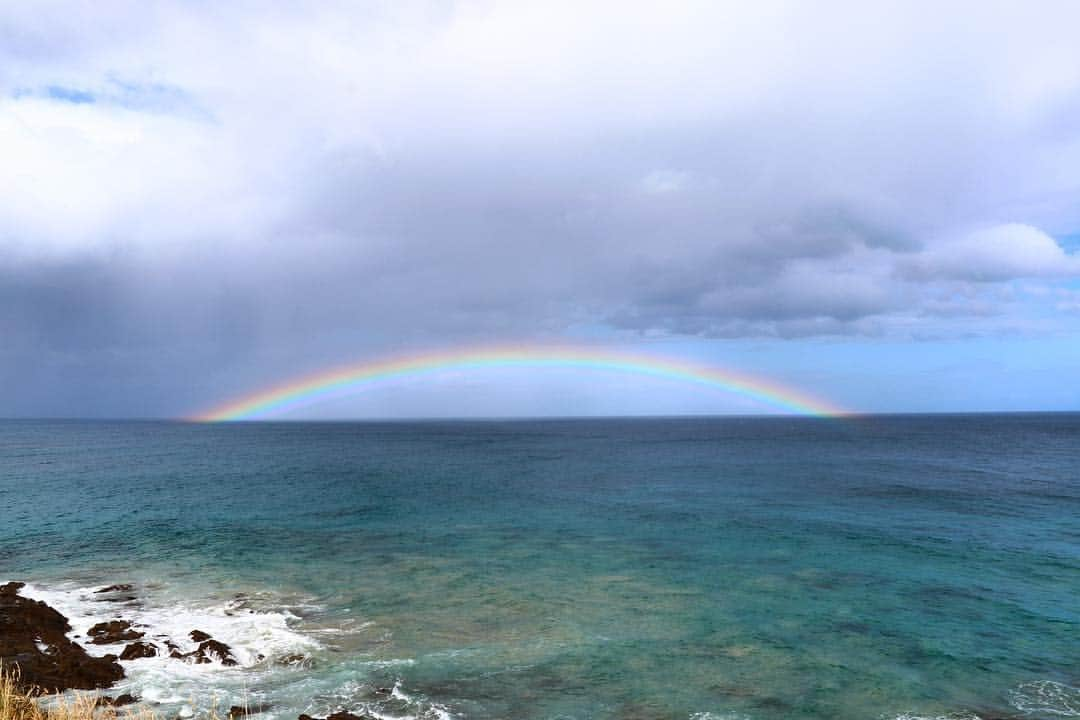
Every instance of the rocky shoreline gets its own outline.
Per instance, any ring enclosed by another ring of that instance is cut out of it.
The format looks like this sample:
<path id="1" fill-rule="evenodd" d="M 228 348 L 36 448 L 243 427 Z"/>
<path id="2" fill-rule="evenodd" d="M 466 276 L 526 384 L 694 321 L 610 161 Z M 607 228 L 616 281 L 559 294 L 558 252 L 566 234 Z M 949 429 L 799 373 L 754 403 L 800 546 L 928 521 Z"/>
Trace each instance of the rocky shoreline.
<path id="1" fill-rule="evenodd" d="M 217 663 L 226 668 L 239 665 L 231 647 L 199 629 L 191 629 L 183 643 L 190 649 L 184 653 L 174 639 L 160 634 L 148 635 L 150 628 L 119 617 L 94 624 L 85 632 L 87 645 L 124 645 L 120 654 L 92 655 L 69 635 L 73 630 L 68 618 L 45 602 L 20 595 L 26 583 L 10 582 L 0 585 L 0 671 L 13 676 L 17 689 L 29 696 L 59 693 L 71 690 L 103 691 L 127 676 L 119 661 L 131 661 L 162 656 L 181 662 L 196 664 Z M 93 591 L 103 603 L 130 603 L 139 601 L 131 584 L 116 584 Z M 322 718 L 301 713 L 296 720 L 378 720 L 373 714 L 339 711 Z M 116 696 L 100 695 L 95 700 L 96 706 L 124 707 L 140 702 L 140 698 L 124 693 Z M 272 708 L 266 704 L 229 707 L 225 717 L 229 720 L 265 712 Z M 1016 720 L 1017 716 L 990 710 L 970 715 L 981 720 Z M 305 655 L 290 655 L 276 660 L 281 665 L 305 665 L 311 660 Z M 393 688 L 378 687 L 371 690 L 370 698 L 382 701 L 391 699 Z"/>
<path id="2" fill-rule="evenodd" d="M 87 632 L 86 645 L 112 645 L 125 643 L 121 654 L 92 655 L 79 643 L 69 637 L 72 629 L 68 618 L 46 603 L 20 594 L 26 583 L 9 582 L 0 586 L 0 668 L 13 675 L 18 689 L 29 695 L 61 693 L 70 690 L 106 690 L 125 677 L 124 667 L 118 662 L 161 656 L 188 663 L 201 664 L 216 662 L 225 667 L 238 666 L 231 647 L 201 630 L 192 628 L 187 637 L 197 647 L 184 653 L 173 640 L 163 636 L 147 639 L 147 629 L 121 618 L 96 623 Z M 105 603 L 126 603 L 138 600 L 131 584 L 116 584 L 94 591 Z M 122 707 L 139 702 L 139 698 L 125 692 L 115 697 L 104 695 L 96 700 L 98 706 Z M 270 710 L 269 705 L 231 706 L 226 714 L 229 720 Z M 368 715 L 337 712 L 323 719 L 301 714 L 297 720 L 376 720 Z M 288 664 L 303 663 L 307 657 L 294 655 L 279 661 Z"/>
<path id="3" fill-rule="evenodd" d="M 117 661 L 155 657 L 159 655 L 197 664 L 217 662 L 226 667 L 238 665 L 229 646 L 198 629 L 191 630 L 188 638 L 198 646 L 193 651 L 182 653 L 177 645 L 166 637 L 161 645 L 146 639 L 146 632 L 138 629 L 130 621 L 119 618 L 94 624 L 88 631 L 88 644 L 101 645 L 126 644 L 119 656 L 110 653 L 100 657 L 89 654 L 83 646 L 68 637 L 72 629 L 67 618 L 44 602 L 22 596 L 19 592 L 26 584 L 19 582 L 10 582 L 0 587 L 0 659 L 5 665 L 18 667 L 20 687 L 50 693 L 72 690 L 92 690 L 108 688 L 125 677 L 124 669 Z M 135 600 L 131 585 L 115 585 L 97 590 L 96 594 L 111 594 L 101 599 L 106 603 Z M 115 593 L 124 593 L 118 599 Z"/>
<path id="4" fill-rule="evenodd" d="M 0 659 L 6 668 L 17 668 L 19 687 L 47 692 L 57 692 L 70 689 L 95 690 L 109 687 L 125 676 L 116 655 L 92 656 L 80 645 L 67 637 L 71 627 L 66 617 L 45 603 L 21 596 L 19 592 L 25 585 L 20 582 L 10 582 L 0 587 Z"/>

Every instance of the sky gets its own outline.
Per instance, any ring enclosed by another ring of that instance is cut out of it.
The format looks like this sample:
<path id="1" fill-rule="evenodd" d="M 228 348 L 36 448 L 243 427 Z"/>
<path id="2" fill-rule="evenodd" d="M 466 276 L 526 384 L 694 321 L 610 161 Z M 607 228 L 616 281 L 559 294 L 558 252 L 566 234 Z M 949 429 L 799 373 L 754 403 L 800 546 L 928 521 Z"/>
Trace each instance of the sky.
<path id="1" fill-rule="evenodd" d="M 497 2 L 14 2 L 0 4 L 0 417 L 182 417 L 329 367 L 444 349 L 507 343 L 596 345 L 684 360 L 758 376 L 859 412 L 1080 410 L 1080 20 L 1075 2 Z M 771 412 L 772 408 L 717 390 L 630 375 L 559 369 L 448 371 L 371 388 L 298 412 L 304 418 Z"/>

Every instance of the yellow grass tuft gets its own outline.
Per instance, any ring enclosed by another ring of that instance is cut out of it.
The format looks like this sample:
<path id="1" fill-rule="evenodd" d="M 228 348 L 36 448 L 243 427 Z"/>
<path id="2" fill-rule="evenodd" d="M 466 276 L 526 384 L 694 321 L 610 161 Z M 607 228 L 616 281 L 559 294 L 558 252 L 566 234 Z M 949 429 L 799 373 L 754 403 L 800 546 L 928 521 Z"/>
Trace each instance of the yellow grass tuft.
<path id="1" fill-rule="evenodd" d="M 101 692 L 71 692 L 58 695 L 47 695 L 21 686 L 18 665 L 5 667 L 0 660 L 0 720 L 164 720 L 152 709 L 139 703 L 118 708 L 102 701 Z M 219 710 L 217 697 L 212 697 L 210 709 L 196 715 L 197 720 L 235 720 L 228 712 L 223 713 Z M 241 705 L 246 715 L 250 710 L 246 696 Z"/>
<path id="2" fill-rule="evenodd" d="M 0 720 L 160 720 L 150 709 L 137 705 L 119 709 L 100 702 L 100 693 L 86 692 L 55 696 L 44 699 L 37 693 L 20 687 L 17 667 L 10 669 L 0 666 Z"/>

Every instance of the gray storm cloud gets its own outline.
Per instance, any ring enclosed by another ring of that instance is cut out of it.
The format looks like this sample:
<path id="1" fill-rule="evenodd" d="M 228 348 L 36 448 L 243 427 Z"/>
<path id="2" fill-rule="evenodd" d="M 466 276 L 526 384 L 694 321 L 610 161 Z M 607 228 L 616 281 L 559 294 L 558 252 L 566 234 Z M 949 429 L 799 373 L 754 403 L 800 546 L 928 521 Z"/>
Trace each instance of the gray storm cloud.
<path id="1" fill-rule="evenodd" d="M 555 338 L 589 329 L 606 337 L 901 337 L 1008 333 L 1069 307 L 1068 282 L 1080 276 L 1080 260 L 1058 241 L 1080 231 L 1080 49 L 1072 35 L 1080 16 L 1075 4 L 950 4 L 944 9 L 899 3 L 631 4 L 622 3 L 300 4 L 118 3 L 103 7 L 73 2 L 0 9 L 0 369 L 11 387 L 10 411 L 172 414 L 219 395 L 258 365 L 267 378 L 365 353 L 500 338 Z M 82 391 L 49 395 L 77 377 Z"/>

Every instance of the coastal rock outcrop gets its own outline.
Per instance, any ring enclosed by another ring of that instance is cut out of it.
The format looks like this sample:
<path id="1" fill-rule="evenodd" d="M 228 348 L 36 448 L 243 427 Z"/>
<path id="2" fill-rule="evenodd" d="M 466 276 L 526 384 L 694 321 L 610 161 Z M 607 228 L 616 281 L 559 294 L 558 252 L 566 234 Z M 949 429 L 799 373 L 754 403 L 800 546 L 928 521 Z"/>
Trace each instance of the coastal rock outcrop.
<path id="1" fill-rule="evenodd" d="M 115 697 L 103 696 L 97 699 L 97 706 L 103 706 L 120 707 L 130 705 L 138 702 L 138 698 L 128 693 L 125 693 Z"/>
<path id="2" fill-rule="evenodd" d="M 95 594 L 112 593 L 129 593 L 133 591 L 133 585 L 125 583 L 126 584 L 116 584 L 105 587 L 95 591 Z"/>
<path id="3" fill-rule="evenodd" d="M 97 657 L 89 655 L 83 647 L 66 637 L 71 628 L 66 618 L 47 604 L 24 597 L 19 594 L 25 583 L 10 582 L 0 587 L 0 659 L 6 667 L 17 666 L 19 686 L 26 689 L 35 687 L 50 692 L 72 689 L 95 689 L 107 687 L 124 677 L 124 670 L 116 661 L 116 655 Z"/>
<path id="4" fill-rule="evenodd" d="M 230 707 L 227 716 L 228 718 L 233 719 L 249 715 L 253 715 L 265 712 L 273 707 L 269 704 L 255 704 L 242 706 L 234 705 Z"/>
<path id="5" fill-rule="evenodd" d="M 132 594 L 134 587 L 131 583 L 121 583 L 107 586 L 95 591 L 94 594 L 101 596 L 94 599 L 100 602 L 121 603 L 130 603 L 136 601 L 138 597 Z"/>
<path id="6" fill-rule="evenodd" d="M 126 646 L 119 657 L 120 660 L 132 660 L 136 659 L 154 657 L 158 654 L 157 649 L 153 644 L 142 641 L 136 641 Z"/>
<path id="7" fill-rule="evenodd" d="M 194 653 L 195 656 L 199 658 L 196 662 L 209 662 L 216 658 L 223 666 L 236 666 L 238 663 L 232 654 L 230 647 L 224 643 L 211 639 L 202 642 Z"/>
<path id="8" fill-rule="evenodd" d="M 189 635 L 193 641 L 200 643 L 196 650 L 186 653 L 181 653 L 174 646 L 170 653 L 170 657 L 192 662 L 196 664 L 206 664 L 217 660 L 224 666 L 235 666 L 239 664 L 232 654 L 231 648 L 224 643 L 213 639 L 209 634 L 194 629 Z"/>
<path id="9" fill-rule="evenodd" d="M 113 620 L 113 621 L 97 623 L 88 630 L 88 634 L 91 638 L 90 642 L 94 644 L 112 644 L 141 639 L 144 633 L 132 629 L 132 625 L 129 621 L 121 620 Z"/>
<path id="10" fill-rule="evenodd" d="M 280 666 L 288 666 L 295 665 L 306 666 L 310 664 L 310 660 L 305 654 L 290 654 L 277 659 L 274 663 Z"/>
<path id="11" fill-rule="evenodd" d="M 330 715 L 325 718 L 317 718 L 304 714 L 298 715 L 298 720 L 378 720 L 372 716 L 366 714 L 358 715 L 343 711 L 341 711 Z"/>

